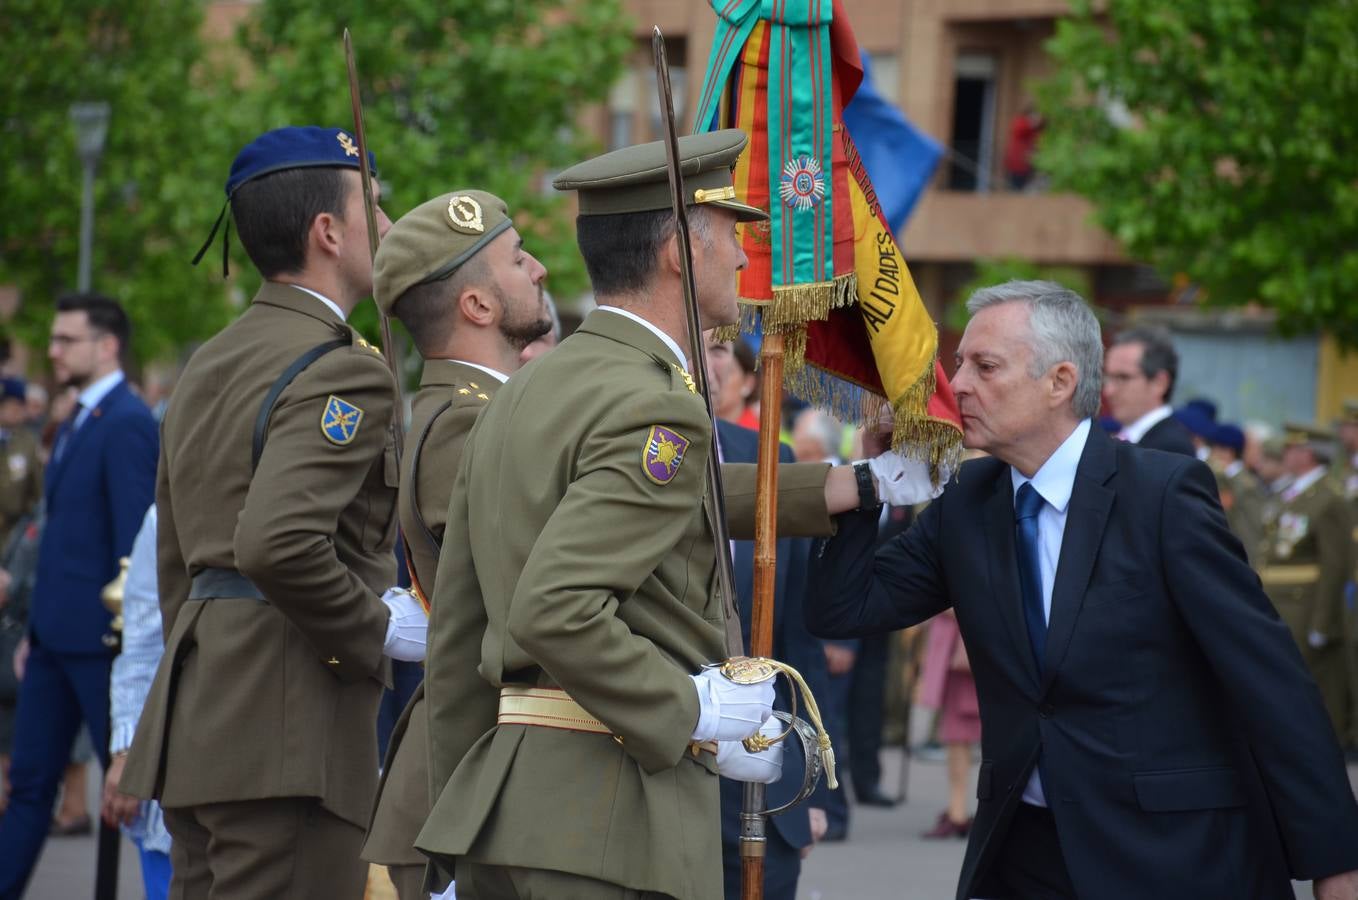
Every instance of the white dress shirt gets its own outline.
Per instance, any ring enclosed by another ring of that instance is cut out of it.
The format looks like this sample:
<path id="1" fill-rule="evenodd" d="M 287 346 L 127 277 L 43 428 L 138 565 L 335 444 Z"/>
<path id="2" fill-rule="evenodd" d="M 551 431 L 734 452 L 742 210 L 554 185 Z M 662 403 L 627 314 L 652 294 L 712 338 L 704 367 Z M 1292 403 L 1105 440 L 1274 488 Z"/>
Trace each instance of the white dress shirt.
<path id="1" fill-rule="evenodd" d="M 1045 502 L 1038 515 L 1039 563 L 1042 589 L 1044 620 L 1050 622 L 1053 586 L 1059 562 L 1068 510 L 1078 466 L 1091 429 L 1091 419 L 1082 420 L 1067 438 L 1030 479 L 1011 467 L 1011 478 L 1015 495 L 1023 484 L 1029 482 Z M 1042 807 L 1048 806 L 1038 771 L 1035 767 L 1021 797 L 1023 802 Z"/>
<path id="2" fill-rule="evenodd" d="M 674 354 L 680 365 L 687 372 L 689 365 L 687 356 L 672 338 L 648 320 L 630 311 L 615 306 L 601 305 L 596 308 L 623 316 L 636 322 L 658 337 Z"/>
<path id="3" fill-rule="evenodd" d="M 1171 405 L 1165 404 L 1145 414 L 1132 423 L 1126 426 L 1119 432 L 1118 437 L 1132 443 L 1139 443 L 1148 431 L 1157 424 L 1172 415 L 1173 411 Z"/>
<path id="4" fill-rule="evenodd" d="M 347 317 L 340 307 L 331 299 L 315 291 L 297 284 L 293 284 L 292 286 L 311 295 L 319 300 L 335 313 L 341 321 L 347 321 Z"/>
<path id="5" fill-rule="evenodd" d="M 124 373 L 119 369 L 91 383 L 80 393 L 78 398 L 79 410 L 73 423 L 72 433 L 83 425 L 94 408 L 98 406 L 113 389 L 125 379 Z"/>
<path id="6" fill-rule="evenodd" d="M 498 371 L 482 365 L 467 361 L 454 359 L 449 361 L 454 362 L 474 368 L 484 372 L 497 380 L 502 384 L 507 382 L 509 376 Z"/>

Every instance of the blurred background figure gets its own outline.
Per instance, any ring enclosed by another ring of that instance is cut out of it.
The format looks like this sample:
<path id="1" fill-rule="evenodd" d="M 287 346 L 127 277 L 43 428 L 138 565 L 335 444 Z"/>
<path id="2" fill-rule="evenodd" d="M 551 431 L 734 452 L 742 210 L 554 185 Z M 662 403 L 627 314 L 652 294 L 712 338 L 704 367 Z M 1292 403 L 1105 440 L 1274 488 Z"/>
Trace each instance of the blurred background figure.
<path id="1" fill-rule="evenodd" d="M 1243 458 L 1247 437 L 1242 429 L 1230 423 L 1221 423 L 1212 430 L 1209 462 L 1217 479 L 1219 497 L 1231 529 L 1241 541 L 1251 564 L 1256 566 L 1262 549 L 1264 526 L 1264 490 L 1256 477 L 1247 469 Z"/>
<path id="2" fill-rule="evenodd" d="M 26 387 L 25 402 L 25 424 L 36 438 L 40 438 L 49 416 L 49 395 L 46 388 L 35 382 L 29 382 Z"/>
<path id="3" fill-rule="evenodd" d="M 950 609 L 928 622 L 927 646 L 921 676 L 920 705 L 939 711 L 938 738 L 946 749 L 948 784 L 948 803 L 932 828 L 922 834 L 923 838 L 967 837 L 971 824 L 968 802 L 973 747 L 979 743 L 981 734 L 979 707 L 974 680 L 954 614 Z"/>
<path id="4" fill-rule="evenodd" d="M 12 531 L 19 522 L 35 510 L 42 496 L 42 467 L 37 440 L 25 426 L 26 412 L 26 385 L 22 379 L 8 377 L 0 381 L 0 546 L 7 546 Z"/>
<path id="5" fill-rule="evenodd" d="M 1179 364 L 1178 355 L 1167 330 L 1152 326 L 1127 329 L 1120 332 L 1106 352 L 1104 363 L 1103 398 L 1113 418 L 1123 425 L 1118 437 L 1129 442 L 1159 450 L 1196 455 L 1190 431 L 1173 417 L 1171 401 Z"/>
<path id="6" fill-rule="evenodd" d="M 141 865 L 142 880 L 147 900 L 166 900 L 171 876 L 170 851 L 171 838 L 164 825 L 162 812 L 156 801 L 143 801 L 120 793 L 118 789 L 129 748 L 164 648 L 156 565 L 157 508 L 152 503 L 134 542 L 124 587 L 122 647 L 112 666 L 110 707 L 111 733 L 109 743 L 110 763 L 105 777 L 101 815 L 110 826 L 120 826 L 137 848 Z"/>
<path id="7" fill-rule="evenodd" d="M 563 338 L 563 331 L 561 319 L 556 305 L 549 292 L 543 289 L 542 295 L 544 303 L 550 315 L 552 326 L 550 331 L 529 343 L 520 353 L 521 362 L 525 364 L 535 358 L 544 354 L 549 350 L 555 347 Z"/>
<path id="8" fill-rule="evenodd" d="M 756 369 L 756 356 L 748 343 L 742 338 L 738 338 L 730 344 L 730 353 L 723 356 L 720 373 L 720 391 L 713 390 L 712 400 L 718 418 L 751 430 L 758 430 L 760 414 L 759 407 L 759 379 Z"/>
<path id="9" fill-rule="evenodd" d="M 1033 184 L 1035 171 L 1033 161 L 1039 136 L 1045 123 L 1032 101 L 1028 101 L 1010 123 L 1008 140 L 1003 157 L 1003 167 L 1009 188 L 1014 191 L 1023 191 Z"/>

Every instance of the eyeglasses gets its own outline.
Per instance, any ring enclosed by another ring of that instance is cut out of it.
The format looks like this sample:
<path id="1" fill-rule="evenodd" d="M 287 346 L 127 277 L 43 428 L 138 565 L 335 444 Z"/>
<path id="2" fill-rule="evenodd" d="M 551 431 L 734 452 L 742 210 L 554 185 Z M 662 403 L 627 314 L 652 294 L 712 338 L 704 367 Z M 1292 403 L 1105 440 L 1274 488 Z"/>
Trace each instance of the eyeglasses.
<path id="1" fill-rule="evenodd" d="M 79 343 L 98 340 L 102 335 L 95 334 L 80 336 L 76 336 L 55 334 L 50 336 L 49 341 L 49 345 L 55 345 L 64 348 Z"/>
<path id="2" fill-rule="evenodd" d="M 1105 372 L 1103 376 L 1104 381 L 1122 385 L 1147 377 L 1142 372 L 1124 373 Z"/>

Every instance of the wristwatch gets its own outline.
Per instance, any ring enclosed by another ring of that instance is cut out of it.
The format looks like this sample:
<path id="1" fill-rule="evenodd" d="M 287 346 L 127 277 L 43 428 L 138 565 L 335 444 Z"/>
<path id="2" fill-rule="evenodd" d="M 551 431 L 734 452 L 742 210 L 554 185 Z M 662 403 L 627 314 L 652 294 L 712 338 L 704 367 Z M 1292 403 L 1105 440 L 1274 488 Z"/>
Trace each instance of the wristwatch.
<path id="1" fill-rule="evenodd" d="M 859 499 L 859 509 L 862 510 L 879 507 L 882 503 L 878 496 L 875 482 L 868 464 L 864 460 L 853 464 Z"/>

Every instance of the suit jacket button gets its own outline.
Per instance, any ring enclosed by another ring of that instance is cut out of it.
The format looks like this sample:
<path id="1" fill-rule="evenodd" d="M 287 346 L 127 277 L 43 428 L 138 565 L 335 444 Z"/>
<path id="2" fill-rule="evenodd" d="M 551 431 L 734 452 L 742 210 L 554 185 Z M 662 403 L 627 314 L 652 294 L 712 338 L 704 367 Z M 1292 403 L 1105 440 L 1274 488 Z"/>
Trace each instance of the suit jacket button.
<path id="1" fill-rule="evenodd" d="M 1053 705 L 1049 703 L 1044 703 L 1039 708 L 1039 714 L 1041 718 L 1046 719 L 1051 718 L 1055 711 Z"/>

